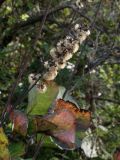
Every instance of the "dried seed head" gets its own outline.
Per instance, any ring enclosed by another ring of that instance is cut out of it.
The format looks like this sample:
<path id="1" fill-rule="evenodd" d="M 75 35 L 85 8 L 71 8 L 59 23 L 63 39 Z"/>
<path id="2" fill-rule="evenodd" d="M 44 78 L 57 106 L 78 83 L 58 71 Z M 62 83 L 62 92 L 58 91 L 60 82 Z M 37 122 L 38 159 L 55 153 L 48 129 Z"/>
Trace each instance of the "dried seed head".
<path id="1" fill-rule="evenodd" d="M 61 61 L 57 61 L 56 64 L 58 67 L 58 69 L 64 69 L 66 65 L 66 62 Z"/>
<path id="2" fill-rule="evenodd" d="M 65 47 L 60 46 L 58 47 L 57 45 L 56 51 L 57 49 L 56 56 L 58 57 L 62 54 Z"/>
<path id="3" fill-rule="evenodd" d="M 72 56 L 72 53 L 68 53 L 68 52 L 63 56 L 63 60 L 66 61 L 67 61 L 72 58 L 73 54 Z"/>
<path id="4" fill-rule="evenodd" d="M 61 40 L 57 43 L 57 47 L 63 47 L 64 45 L 63 40 Z"/>
<path id="5" fill-rule="evenodd" d="M 70 41 L 73 41 L 73 38 L 70 36 L 66 36 L 66 39 Z"/>
<path id="6" fill-rule="evenodd" d="M 76 24 L 74 28 L 76 32 L 80 27 L 80 25 L 78 24 Z"/>
<path id="7" fill-rule="evenodd" d="M 86 30 L 88 31 L 86 33 L 88 37 L 90 34 L 90 30 Z"/>
<path id="8" fill-rule="evenodd" d="M 47 91 L 47 87 L 45 83 L 44 82 L 40 82 L 40 83 L 36 85 L 37 91 L 40 93 L 45 93 Z"/>
<path id="9" fill-rule="evenodd" d="M 68 49 L 68 46 L 70 43 L 69 39 L 65 38 L 67 39 L 64 39 L 64 44 L 65 48 L 64 46 L 65 49 L 67 47 Z"/>
<path id="10" fill-rule="evenodd" d="M 57 67 L 53 66 L 49 68 L 48 72 L 47 72 L 43 75 L 43 79 L 47 81 L 49 81 L 54 80 L 58 73 L 57 71 Z"/>
<path id="11" fill-rule="evenodd" d="M 43 79 L 47 81 L 54 80 L 57 75 L 58 71 L 58 69 L 62 69 L 65 68 L 66 64 L 67 61 L 72 58 L 73 54 L 78 51 L 79 47 L 79 43 L 80 45 L 87 37 L 90 33 L 90 32 L 88 29 L 87 31 L 82 29 L 82 26 L 78 24 L 76 24 L 69 36 L 65 36 L 67 37 L 63 39 L 58 42 L 55 48 L 53 48 L 50 50 L 50 54 L 52 58 L 52 61 L 48 61 L 49 62 L 45 64 L 45 67 L 49 70 L 43 75 Z M 76 5 L 81 5 L 80 7 L 84 7 L 82 5 L 82 2 L 79 0 L 77 0 L 76 3 Z M 52 63 L 50 62 L 54 62 Z"/>
<path id="12" fill-rule="evenodd" d="M 52 48 L 50 51 L 50 54 L 53 59 L 56 59 L 57 55 L 56 57 L 56 48 Z"/>
<path id="13" fill-rule="evenodd" d="M 76 42 L 73 46 L 73 53 L 76 53 L 79 49 L 79 44 L 77 43 Z"/>
<path id="14" fill-rule="evenodd" d="M 89 30 L 85 31 L 83 29 L 79 35 L 79 40 L 80 44 L 85 40 L 90 33 L 90 31 Z"/>
<path id="15" fill-rule="evenodd" d="M 34 75 L 36 74 L 31 73 L 28 77 L 28 82 L 29 80 L 30 85 L 34 85 L 32 84 L 36 82 L 36 81 L 40 76 L 40 74 Z M 35 84 L 39 84 L 39 80 L 38 82 Z"/>
<path id="16" fill-rule="evenodd" d="M 47 60 L 45 63 L 44 61 L 44 66 L 45 68 L 49 68 L 49 62 Z"/>
<path id="17" fill-rule="evenodd" d="M 31 85 L 32 84 L 35 82 L 35 74 L 31 73 L 31 75 L 30 73 L 28 77 L 28 81 Z"/>
<path id="18" fill-rule="evenodd" d="M 61 55 L 66 48 L 67 44 L 66 46 L 65 40 L 61 40 L 61 41 L 57 43 L 57 54 Z"/>

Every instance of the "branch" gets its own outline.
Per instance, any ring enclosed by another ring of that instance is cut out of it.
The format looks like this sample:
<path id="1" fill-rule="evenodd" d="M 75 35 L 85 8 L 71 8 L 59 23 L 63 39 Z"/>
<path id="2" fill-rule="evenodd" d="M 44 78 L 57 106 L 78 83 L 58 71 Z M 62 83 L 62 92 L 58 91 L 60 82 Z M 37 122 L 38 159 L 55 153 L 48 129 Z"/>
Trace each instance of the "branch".
<path id="1" fill-rule="evenodd" d="M 30 17 L 30 19 L 29 17 L 27 21 L 21 21 L 14 24 L 14 25 L 6 35 L 4 36 L 0 45 L 1 48 L 0 49 L 3 49 L 10 43 L 17 32 L 24 27 L 26 27 L 42 20 L 45 14 L 45 10 L 44 12 L 37 13 L 37 14 Z M 68 3 L 63 3 L 48 11 L 47 16 L 47 18 L 51 15 L 57 12 L 66 8 L 69 8 L 79 13 L 80 15 L 81 16 L 85 18 L 89 21 L 91 20 L 83 14 L 82 13 L 78 8 L 77 10 L 77 7 L 72 4 L 71 4 L 67 2 Z"/>
<path id="2" fill-rule="evenodd" d="M 7 114 L 6 115 L 8 109 L 9 111 L 10 112 L 12 108 L 11 107 L 12 99 L 14 95 L 14 92 L 18 84 L 24 73 L 27 68 L 28 62 L 27 64 L 28 60 L 28 57 L 29 59 L 28 54 L 25 53 L 22 58 L 22 60 L 20 66 L 18 70 L 18 74 L 19 73 L 17 78 L 15 82 L 14 82 L 12 86 L 9 94 L 8 95 L 8 99 L 5 107 L 2 113 L 0 120 L 0 124 L 3 123 Z M 8 114 L 9 116 L 9 113 Z"/>
<path id="3" fill-rule="evenodd" d="M 89 73 L 90 71 L 98 66 L 103 64 L 111 55 L 110 51 L 109 53 L 105 53 L 105 54 L 99 57 L 99 58 L 92 62 L 88 64 L 87 69 L 86 67 L 84 73 Z"/>
<path id="4" fill-rule="evenodd" d="M 120 106 L 120 101 L 112 99 L 105 98 L 93 96 L 93 98 L 99 100 L 103 101 L 107 101 L 111 103 L 119 104 Z"/>
<path id="5" fill-rule="evenodd" d="M 113 46 L 113 47 L 105 49 L 105 51 L 99 50 L 99 52 L 102 52 L 100 53 L 105 52 L 107 53 L 102 54 L 102 55 L 92 62 L 88 64 L 87 68 L 85 68 L 84 73 L 88 73 L 93 69 L 94 69 L 98 66 L 103 64 L 103 63 L 107 61 L 105 60 L 107 60 L 111 57 L 116 57 L 118 61 L 119 55 L 118 55 L 120 52 L 120 48 L 115 46 Z"/>
<path id="6" fill-rule="evenodd" d="M 84 69 L 84 74 L 81 76 L 80 76 L 79 80 L 84 80 L 85 76 L 89 74 L 91 70 L 95 69 L 97 66 L 101 65 L 111 56 L 111 52 L 107 53 L 105 53 L 105 54 L 99 57 L 99 58 L 92 62 L 88 64 L 87 68 Z M 70 93 L 76 88 L 77 88 L 77 87 L 79 83 L 80 82 L 76 82 L 75 84 L 70 87 L 71 88 L 67 90 L 69 91 L 66 91 L 65 95 L 67 92 Z"/>
<path id="7" fill-rule="evenodd" d="M 119 104 L 120 106 L 120 101 L 112 99 L 100 97 L 96 96 L 92 96 L 92 98 L 98 100 L 103 101 L 107 101 L 111 103 Z M 79 97 L 79 96 L 76 98 L 80 98 L 84 100 L 87 98 L 85 97 Z"/>
<path id="8" fill-rule="evenodd" d="M 49 16 L 52 15 L 52 14 L 64 9 L 67 8 L 71 9 L 75 11 L 81 15 L 81 16 L 85 18 L 89 21 L 91 21 L 88 17 L 83 14 L 82 13 L 76 6 L 67 2 L 68 3 L 64 3 L 59 5 L 52 9 L 48 11 L 47 15 Z M 16 28 L 21 29 L 19 28 L 25 27 L 29 25 L 32 25 L 37 22 L 41 20 L 45 14 L 45 11 L 41 13 L 37 13 L 37 15 L 34 15 L 31 17 L 26 21 L 22 21 L 16 24 L 15 27 Z"/>

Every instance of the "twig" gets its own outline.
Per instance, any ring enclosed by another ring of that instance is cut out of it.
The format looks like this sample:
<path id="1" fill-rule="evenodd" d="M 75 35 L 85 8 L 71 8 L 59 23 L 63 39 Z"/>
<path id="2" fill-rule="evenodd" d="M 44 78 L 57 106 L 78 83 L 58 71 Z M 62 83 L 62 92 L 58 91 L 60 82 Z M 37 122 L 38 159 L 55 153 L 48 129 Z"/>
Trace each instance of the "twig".
<path id="1" fill-rule="evenodd" d="M 47 11 L 40 13 L 36 14 L 38 15 L 34 15 L 31 17 L 27 19 L 29 20 L 25 21 L 22 21 L 18 22 L 15 24 L 14 25 L 6 35 L 4 36 L 0 45 L 1 49 L 3 49 L 8 45 L 6 44 L 10 43 L 13 37 L 18 31 L 24 27 L 29 26 L 27 25 L 32 25 L 37 22 L 42 20 L 46 12 Z M 81 16 L 85 18 L 89 21 L 91 21 L 90 19 L 83 14 L 73 5 L 68 2 L 67 3 L 63 3 L 48 11 L 47 13 L 47 17 L 51 15 L 52 15 L 52 14 L 64 9 L 65 8 L 69 8 L 79 13 L 80 15 Z"/>
<path id="2" fill-rule="evenodd" d="M 83 53 L 84 51 L 84 47 L 86 46 L 87 42 L 85 39 L 84 45 L 81 51 L 81 54 L 79 56 L 75 66 L 74 72 L 71 72 L 73 73 L 69 76 L 69 80 L 72 79 L 73 79 L 73 78 L 80 63 L 79 59 Z M 93 21 L 91 23 L 89 27 L 90 30 L 92 30 L 95 24 L 95 21 L 97 16 L 99 12 L 102 1 L 101 0 L 98 4 L 98 6 L 94 15 Z M 63 99 L 67 93 L 69 89 L 68 87 L 63 95 Z M 90 72 L 90 69 L 91 71 L 90 64 L 88 68 Z M 86 73 L 88 72 L 86 68 L 85 74 Z M 96 65 L 97 65 L 97 64 L 96 63 Z M 70 80 L 70 82 L 71 82 L 71 81 Z M 71 84 L 70 83 L 70 85 L 71 85 Z"/>
<path id="3" fill-rule="evenodd" d="M 120 101 L 112 99 L 100 97 L 96 96 L 92 96 L 92 98 L 98 100 L 103 101 L 107 101 L 111 103 L 120 104 Z M 83 100 L 87 98 L 85 97 L 78 96 L 77 98 L 83 99 Z"/>
<path id="4" fill-rule="evenodd" d="M 52 14 L 57 12 L 66 8 L 69 8 L 73 10 L 78 12 L 81 16 L 85 18 L 89 21 L 92 21 L 90 19 L 83 14 L 81 13 L 83 12 L 79 12 L 81 11 L 77 9 L 74 5 L 69 3 L 68 1 L 67 3 L 63 3 L 48 11 L 47 14 L 48 16 L 52 15 Z M 37 14 L 37 15 L 32 16 L 32 19 L 31 17 L 26 21 L 22 21 L 18 23 L 15 24 L 15 29 L 17 26 L 17 29 L 28 26 L 29 25 L 33 24 L 41 20 L 44 16 L 46 12 L 45 10 L 45 12 Z"/>
<path id="5" fill-rule="evenodd" d="M 18 77 L 16 81 L 13 85 L 12 89 L 8 98 L 8 103 L 7 101 L 6 107 L 2 115 L 1 120 L 1 124 L 5 119 L 7 115 L 8 117 L 12 109 L 14 109 L 17 105 L 23 101 L 27 94 L 28 92 L 29 94 L 29 92 L 36 84 L 40 79 L 41 77 L 40 75 L 37 80 L 35 82 L 29 89 L 25 90 L 26 91 L 22 94 L 21 98 L 20 96 L 19 98 L 16 102 L 15 105 L 12 105 L 9 111 L 6 113 L 7 109 L 7 106 L 8 108 L 10 104 L 11 106 L 11 99 L 13 95 L 13 93 L 19 81 L 19 80 L 21 77 L 24 71 L 25 67 L 23 68 L 22 66 L 21 69 L 20 69 Z M 41 27 L 42 27 L 40 30 L 40 34 L 41 34 L 43 26 L 45 22 L 45 20 L 47 16 L 48 11 L 50 7 L 51 1 L 50 2 L 47 9 L 46 10 L 46 14 L 44 15 Z M 20 65 L 23 66 L 25 65 L 26 67 L 27 62 L 26 64 L 26 59 L 24 56 L 23 60 L 23 64 Z"/>
<path id="6" fill-rule="evenodd" d="M 15 105 L 15 106 L 22 102 L 26 96 L 28 94 L 26 93 L 30 93 L 29 92 L 37 83 L 41 78 L 42 76 L 41 74 L 36 81 L 35 81 L 31 87 L 24 92 L 21 98 L 19 98 Z M 43 18 L 42 24 L 40 30 L 39 35 L 41 35 L 44 24 L 48 14 L 52 0 L 49 2 L 48 8 L 47 6 L 46 12 Z"/>
<path id="7" fill-rule="evenodd" d="M 90 28 L 93 29 L 95 24 L 96 18 L 97 20 L 98 13 L 99 13 L 102 2 L 102 0 L 100 0 L 96 9 L 96 12 L 95 12 L 93 21 L 91 23 Z"/>
<path id="8" fill-rule="evenodd" d="M 41 36 L 41 31 L 42 33 L 43 27 L 44 25 L 49 11 L 52 0 L 51 0 L 47 8 L 44 16 L 42 22 L 40 29 L 39 36 Z"/>
<path id="9" fill-rule="evenodd" d="M 107 53 L 106 53 L 100 56 L 99 58 L 92 62 L 88 64 L 89 65 L 85 68 L 84 73 L 88 73 L 89 72 L 93 69 L 102 64 L 111 56 L 111 52 Z"/>
<path id="10" fill-rule="evenodd" d="M 87 76 L 90 72 L 90 71 L 94 69 L 98 66 L 103 64 L 111 55 L 110 51 L 109 53 L 105 53 L 104 55 L 99 57 L 99 58 L 92 62 L 93 63 L 88 64 L 87 68 L 85 68 L 84 73 L 84 75 L 81 75 L 81 78 L 80 76 L 79 81 L 82 80 L 84 80 L 85 76 Z M 75 85 L 74 85 L 66 92 L 70 93 L 71 92 L 78 86 L 78 82 L 76 82 Z"/>
<path id="11" fill-rule="evenodd" d="M 120 101 L 114 100 L 115 99 L 111 99 L 99 97 L 92 96 L 94 97 L 92 98 L 103 101 L 107 101 L 111 103 L 119 104 L 120 106 Z"/>
<path id="12" fill-rule="evenodd" d="M 14 106 L 14 107 L 18 105 L 24 100 L 26 96 L 29 92 L 37 83 L 41 78 L 42 76 L 41 74 L 36 80 L 30 87 L 30 88 L 25 90 L 21 97 L 19 97 L 19 98 L 16 102 Z"/>
<path id="13" fill-rule="evenodd" d="M 12 87 L 8 96 L 8 98 L 4 111 L 3 110 L 0 122 L 1 124 L 5 119 L 7 110 L 11 109 L 10 110 L 9 112 L 10 112 L 12 108 L 11 107 L 11 102 L 14 94 L 15 88 L 16 90 L 17 85 L 19 82 L 27 66 L 27 58 L 28 58 L 27 54 L 25 54 L 22 59 L 19 70 L 18 69 L 18 73 L 19 73 L 17 78 L 15 82 L 13 83 Z"/>

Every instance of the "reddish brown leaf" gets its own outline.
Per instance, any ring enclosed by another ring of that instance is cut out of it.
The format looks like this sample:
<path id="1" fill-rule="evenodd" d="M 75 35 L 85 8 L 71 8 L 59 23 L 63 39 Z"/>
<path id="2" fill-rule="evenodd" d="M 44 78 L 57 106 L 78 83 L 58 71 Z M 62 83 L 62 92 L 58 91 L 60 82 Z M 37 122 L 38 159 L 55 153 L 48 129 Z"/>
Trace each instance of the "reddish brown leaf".
<path id="1" fill-rule="evenodd" d="M 57 125 L 54 124 L 50 122 L 44 118 L 40 116 L 34 116 L 33 119 L 33 124 L 35 128 L 35 131 L 38 132 L 44 132 L 48 133 L 48 132 L 52 131 L 52 130 L 57 128 Z"/>
<path id="2" fill-rule="evenodd" d="M 50 135 L 54 138 L 55 142 L 56 143 L 61 147 L 65 149 L 74 149 L 75 147 L 75 127 L 76 129 L 75 122 L 75 118 L 69 111 L 65 110 L 60 110 L 62 111 L 57 111 L 56 113 L 49 115 L 48 115 L 44 118 L 47 118 L 45 119 L 52 123 L 58 126 L 58 127 L 50 132 Z"/>
<path id="3" fill-rule="evenodd" d="M 76 105 L 71 102 L 67 101 L 65 101 L 62 99 L 58 99 L 56 102 L 54 110 L 55 112 L 62 109 L 65 109 L 72 113 L 75 117 L 76 119 L 77 127 L 79 130 L 83 129 L 81 130 L 85 130 L 89 128 L 91 120 L 91 113 L 90 111 L 78 108 Z"/>
<path id="4" fill-rule="evenodd" d="M 13 125 L 13 131 L 18 133 L 24 136 L 26 136 L 27 132 L 28 124 L 28 119 L 26 115 L 22 112 L 18 110 L 13 110 L 10 114 L 10 120 L 12 121 Z"/>
<path id="5" fill-rule="evenodd" d="M 51 113 L 41 117 L 39 116 L 34 116 L 33 121 L 33 123 L 35 127 L 35 131 L 37 132 L 41 132 L 45 134 L 50 135 L 56 144 L 60 146 L 61 148 L 66 149 L 74 149 L 78 147 L 80 147 L 81 141 L 82 140 L 78 138 L 76 133 L 77 129 L 81 130 L 87 130 L 90 125 L 91 116 L 91 112 L 90 112 L 86 110 L 80 109 L 74 104 L 70 102 L 67 102 L 61 99 L 60 99 L 56 101 L 56 102 L 54 110 Z"/>

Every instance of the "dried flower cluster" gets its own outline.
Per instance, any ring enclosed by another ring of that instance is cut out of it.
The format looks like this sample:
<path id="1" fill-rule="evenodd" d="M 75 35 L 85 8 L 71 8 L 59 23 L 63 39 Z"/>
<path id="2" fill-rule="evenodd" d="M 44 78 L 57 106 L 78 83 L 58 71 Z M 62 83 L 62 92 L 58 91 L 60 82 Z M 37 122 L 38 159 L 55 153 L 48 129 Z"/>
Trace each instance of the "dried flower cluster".
<path id="1" fill-rule="evenodd" d="M 38 81 L 36 84 L 36 88 L 39 93 L 45 93 L 47 89 L 47 86 L 45 82 L 43 81 Z M 28 78 L 28 80 L 30 84 L 30 86 L 32 86 L 38 78 L 39 77 L 39 73 L 38 75 L 36 75 L 32 73 L 31 73 Z"/>
<path id="2" fill-rule="evenodd" d="M 41 81 L 40 80 L 39 84 L 36 85 L 37 91 L 40 93 L 45 93 L 47 89 L 47 86 L 45 82 Z"/>
<path id="3" fill-rule="evenodd" d="M 45 66 L 46 67 L 48 71 L 43 75 L 43 79 L 47 81 L 54 80 L 57 75 L 59 70 L 64 68 L 66 65 L 68 60 L 71 59 L 74 54 L 75 53 L 77 52 L 79 48 L 81 43 L 87 38 L 88 35 L 89 37 L 90 31 L 88 30 L 83 30 L 81 26 L 78 24 L 77 23 L 73 29 L 72 29 L 71 33 L 62 40 L 61 40 L 57 43 L 56 47 L 51 49 L 50 52 L 52 64 L 51 63 L 51 62 L 46 63 Z"/>
<path id="4" fill-rule="evenodd" d="M 67 61 L 72 58 L 72 57 L 79 49 L 81 43 L 90 35 L 90 31 L 88 30 L 82 29 L 82 27 L 78 24 L 76 24 L 73 29 L 72 29 L 70 34 L 63 39 L 58 42 L 55 48 L 52 48 L 50 51 L 51 59 L 43 64 L 45 65 L 47 71 L 43 74 L 43 80 L 38 82 L 37 82 L 36 86 L 38 91 L 41 93 L 45 93 L 47 89 L 47 83 L 45 82 L 49 81 L 54 80 L 57 75 L 59 70 L 65 68 L 68 62 Z M 39 75 L 30 74 L 29 77 L 29 81 L 31 85 L 35 82 L 38 76 Z"/>

